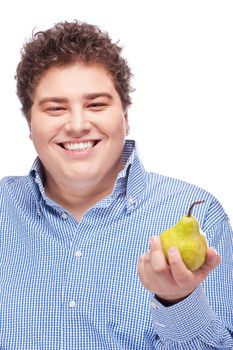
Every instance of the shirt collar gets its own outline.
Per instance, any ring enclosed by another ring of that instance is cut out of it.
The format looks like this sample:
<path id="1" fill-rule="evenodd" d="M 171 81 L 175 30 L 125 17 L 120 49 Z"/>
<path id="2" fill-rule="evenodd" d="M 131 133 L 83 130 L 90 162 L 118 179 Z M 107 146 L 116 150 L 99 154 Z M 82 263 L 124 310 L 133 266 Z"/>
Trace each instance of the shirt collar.
<path id="1" fill-rule="evenodd" d="M 130 210 L 134 205 L 142 191 L 145 186 L 145 182 L 146 172 L 139 158 L 137 146 L 135 140 L 126 140 L 125 143 L 122 154 L 122 159 L 124 167 L 118 175 L 115 184 L 112 194 L 112 197 L 116 197 L 120 194 L 125 193 L 127 201 L 127 208 Z M 44 188 L 44 180 L 45 178 L 43 165 L 38 156 L 34 162 L 29 173 L 29 176 L 32 184 L 32 188 L 38 204 L 40 203 L 41 197 L 47 201 Z"/>
<path id="2" fill-rule="evenodd" d="M 141 194 L 145 187 L 146 183 L 146 172 L 142 163 L 139 157 L 137 146 L 135 141 L 131 140 L 126 140 L 126 141 L 123 153 L 124 158 L 124 153 L 131 149 L 131 152 L 125 164 L 124 168 L 118 177 L 123 176 L 127 179 L 126 184 L 126 189 L 127 209 L 130 210 L 132 209 L 141 196 Z"/>

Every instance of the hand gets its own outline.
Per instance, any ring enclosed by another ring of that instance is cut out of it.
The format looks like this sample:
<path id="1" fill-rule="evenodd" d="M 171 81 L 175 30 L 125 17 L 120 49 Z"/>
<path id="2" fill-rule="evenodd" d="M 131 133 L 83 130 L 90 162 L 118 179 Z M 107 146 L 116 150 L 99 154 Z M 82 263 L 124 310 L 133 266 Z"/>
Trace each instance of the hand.
<path id="1" fill-rule="evenodd" d="M 162 248 L 160 239 L 157 235 L 150 239 L 150 250 L 140 257 L 137 270 L 140 280 L 144 287 L 164 301 L 175 303 L 183 299 L 195 290 L 197 287 L 207 276 L 212 270 L 218 266 L 221 260 L 219 255 L 216 252 L 214 248 L 207 248 L 206 262 L 197 270 L 193 272 L 187 269 L 177 248 L 171 248 L 168 253 L 169 265 L 166 261 Z"/>

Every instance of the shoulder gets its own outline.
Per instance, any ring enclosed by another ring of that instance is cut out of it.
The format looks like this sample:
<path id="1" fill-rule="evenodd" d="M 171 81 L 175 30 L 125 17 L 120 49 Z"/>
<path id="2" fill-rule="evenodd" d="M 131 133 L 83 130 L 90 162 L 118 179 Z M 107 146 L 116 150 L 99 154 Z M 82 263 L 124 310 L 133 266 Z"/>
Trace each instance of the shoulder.
<path id="1" fill-rule="evenodd" d="M 25 196 L 29 191 L 28 190 L 30 185 L 29 176 L 7 176 L 9 177 L 5 177 L 0 180 L 0 190 L 1 206 L 3 202 L 10 201 L 11 199 L 18 198 L 21 196 Z"/>
<path id="2" fill-rule="evenodd" d="M 227 216 L 221 204 L 213 194 L 199 186 L 179 179 L 155 173 L 147 172 L 145 189 L 146 197 L 150 199 L 151 204 L 164 211 L 171 217 L 175 218 L 175 220 L 183 215 L 185 215 L 193 202 L 203 200 L 205 203 L 195 206 L 194 214 L 203 226 L 211 226 L 211 225 L 224 220 L 228 220 Z"/>
<path id="3" fill-rule="evenodd" d="M 28 181 L 28 176 L 5 176 L 7 177 L 3 177 L 0 181 L 0 191 L 3 191 L 8 189 L 8 188 L 24 186 Z"/>
<path id="4" fill-rule="evenodd" d="M 196 197 L 202 196 L 213 199 L 215 197 L 211 193 L 200 187 L 195 184 L 190 183 L 183 180 L 151 172 L 147 172 L 147 176 L 146 187 L 152 193 L 156 194 L 156 197 L 162 198 L 166 197 L 177 196 L 178 199 L 180 196 L 184 197 L 188 196 L 189 197 L 198 196 Z M 199 198 L 199 200 L 201 199 L 203 198 Z"/>

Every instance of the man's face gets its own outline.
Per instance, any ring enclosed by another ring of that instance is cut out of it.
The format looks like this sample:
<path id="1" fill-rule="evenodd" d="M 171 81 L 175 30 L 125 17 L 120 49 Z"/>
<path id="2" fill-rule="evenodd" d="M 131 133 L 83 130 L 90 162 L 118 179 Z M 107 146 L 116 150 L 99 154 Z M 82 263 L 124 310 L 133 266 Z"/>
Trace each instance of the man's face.
<path id="1" fill-rule="evenodd" d="M 112 186 L 118 173 L 122 169 L 121 155 L 124 144 L 127 125 L 127 116 L 122 107 L 122 103 L 111 78 L 104 68 L 96 65 L 88 66 L 78 63 L 68 66 L 49 68 L 41 78 L 34 92 L 30 123 L 31 137 L 37 152 L 45 168 L 47 186 L 51 188 L 54 184 L 74 188 L 82 188 L 85 192 L 85 186 L 88 188 L 106 186 Z"/>

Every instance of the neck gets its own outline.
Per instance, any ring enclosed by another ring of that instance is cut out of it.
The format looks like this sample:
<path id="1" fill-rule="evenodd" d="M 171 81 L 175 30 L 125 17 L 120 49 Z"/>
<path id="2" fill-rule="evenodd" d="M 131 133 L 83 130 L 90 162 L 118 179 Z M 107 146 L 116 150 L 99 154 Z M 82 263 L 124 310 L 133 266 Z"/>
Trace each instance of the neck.
<path id="1" fill-rule="evenodd" d="M 68 211 L 79 221 L 80 221 L 85 212 L 92 207 L 99 201 L 113 192 L 114 183 L 108 186 L 104 187 L 98 187 L 89 189 L 80 189 L 66 188 L 64 191 L 64 186 L 60 186 L 54 183 L 51 187 L 49 183 L 45 182 L 45 192 L 48 197 L 63 207 Z"/>

